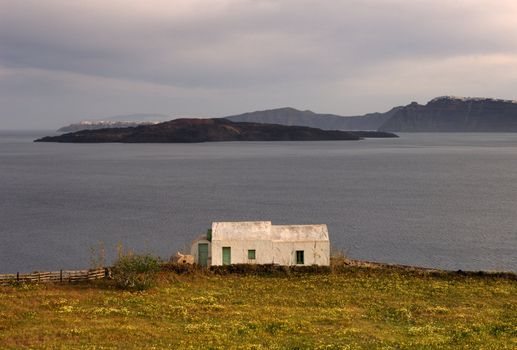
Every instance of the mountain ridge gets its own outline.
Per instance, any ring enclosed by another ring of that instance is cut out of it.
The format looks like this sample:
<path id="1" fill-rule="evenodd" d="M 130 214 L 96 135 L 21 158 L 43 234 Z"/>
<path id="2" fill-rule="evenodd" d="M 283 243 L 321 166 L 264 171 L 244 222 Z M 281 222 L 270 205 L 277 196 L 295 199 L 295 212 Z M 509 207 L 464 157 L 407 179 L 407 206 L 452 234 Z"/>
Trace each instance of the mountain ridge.
<path id="1" fill-rule="evenodd" d="M 317 113 L 310 110 L 299 110 L 292 107 L 286 107 L 262 110 L 233 115 L 221 118 L 235 122 L 244 122 L 274 124 L 289 126 L 303 126 L 327 130 L 358 131 L 417 132 L 517 132 L 517 101 L 483 97 L 466 97 L 445 95 L 433 98 L 424 104 L 413 102 L 407 105 L 394 107 L 385 112 L 377 112 L 356 116 L 344 116 L 326 113 Z M 59 129 L 60 133 L 88 129 L 117 128 L 157 124 L 164 121 L 123 121 L 117 120 L 112 117 L 101 121 L 97 120 L 87 120 Z M 168 118 L 173 118 L 165 115 L 158 115 Z"/>
<path id="2" fill-rule="evenodd" d="M 326 130 L 343 130 L 352 131 L 375 130 L 395 112 L 399 107 L 395 107 L 384 113 L 375 112 L 366 114 L 361 116 L 342 116 L 334 114 L 324 114 L 316 113 L 310 110 L 299 110 L 292 107 L 283 107 L 281 108 L 250 112 L 237 115 L 228 116 L 223 118 L 238 122 L 258 122 L 271 123 L 285 125 L 296 125 L 320 128 Z"/>
<path id="3" fill-rule="evenodd" d="M 400 109 L 380 126 L 377 130 L 395 132 L 517 132 L 517 102 L 513 100 L 505 100 L 492 98 L 474 97 L 440 96 L 431 100 L 424 105 L 414 102 Z"/>
<path id="4" fill-rule="evenodd" d="M 233 121 L 264 122 L 286 125 L 301 125 L 320 128 L 326 130 L 372 130 L 394 132 L 517 132 L 517 101 L 483 97 L 438 96 L 432 99 L 425 104 L 414 102 L 404 106 L 397 106 L 384 113 L 370 113 L 360 116 L 351 116 L 347 117 L 331 114 L 320 114 L 310 111 L 301 111 L 290 107 L 252 112 L 226 117 Z"/>

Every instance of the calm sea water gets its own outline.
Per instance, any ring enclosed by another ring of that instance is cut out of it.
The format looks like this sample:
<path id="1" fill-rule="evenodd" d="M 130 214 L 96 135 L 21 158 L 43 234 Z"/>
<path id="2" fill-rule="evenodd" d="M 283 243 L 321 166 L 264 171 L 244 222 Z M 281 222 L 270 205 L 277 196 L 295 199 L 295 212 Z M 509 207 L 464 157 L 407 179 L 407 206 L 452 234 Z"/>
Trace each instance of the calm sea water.
<path id="1" fill-rule="evenodd" d="M 450 269 L 517 270 L 517 134 L 402 134 L 400 139 L 329 142 L 271 142 L 184 144 L 63 144 L 30 142 L 39 134 L 3 132 L 0 136 L 0 273 L 88 267 L 92 256 L 91 249 L 102 240 L 109 260 L 114 257 L 117 243 L 141 252 L 150 252 L 166 258 L 188 245 L 191 240 L 210 227 L 212 221 L 233 220 L 270 220 L 278 224 L 328 223 L 333 246 L 354 258 Z"/>

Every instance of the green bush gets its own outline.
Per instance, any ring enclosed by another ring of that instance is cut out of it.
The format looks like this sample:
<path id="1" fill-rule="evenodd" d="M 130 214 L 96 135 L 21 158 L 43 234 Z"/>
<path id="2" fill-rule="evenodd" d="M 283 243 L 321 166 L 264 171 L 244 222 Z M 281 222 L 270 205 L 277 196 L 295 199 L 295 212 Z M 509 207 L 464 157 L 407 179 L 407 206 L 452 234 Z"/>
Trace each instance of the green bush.
<path id="1" fill-rule="evenodd" d="M 118 287 L 127 290 L 144 290 L 150 288 L 155 284 L 157 272 L 160 270 L 160 262 L 158 258 L 148 255 L 125 254 L 120 256 L 112 267 L 112 277 Z"/>

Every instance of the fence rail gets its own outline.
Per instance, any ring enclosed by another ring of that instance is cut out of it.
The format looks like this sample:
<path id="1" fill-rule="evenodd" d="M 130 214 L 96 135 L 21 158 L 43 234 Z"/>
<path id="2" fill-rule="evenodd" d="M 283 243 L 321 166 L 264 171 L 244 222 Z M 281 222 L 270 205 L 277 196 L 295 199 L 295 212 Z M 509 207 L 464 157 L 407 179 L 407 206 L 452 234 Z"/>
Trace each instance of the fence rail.
<path id="1" fill-rule="evenodd" d="M 72 282 L 88 281 L 105 278 L 109 276 L 109 268 L 97 268 L 99 269 L 77 270 L 64 270 L 48 272 L 35 272 L 27 274 L 0 274 L 0 285 L 7 285 L 19 282 L 30 283 L 49 283 Z"/>

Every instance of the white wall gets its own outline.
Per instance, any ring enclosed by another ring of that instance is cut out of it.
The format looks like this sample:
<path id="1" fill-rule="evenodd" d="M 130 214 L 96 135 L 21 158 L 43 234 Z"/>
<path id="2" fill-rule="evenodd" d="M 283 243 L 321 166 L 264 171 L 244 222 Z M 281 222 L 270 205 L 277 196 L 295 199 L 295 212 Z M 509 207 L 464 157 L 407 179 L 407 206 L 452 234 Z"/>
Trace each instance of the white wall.
<path id="1" fill-rule="evenodd" d="M 234 264 L 250 263 L 261 264 L 269 264 L 273 263 L 273 252 L 272 241 L 268 240 L 256 240 L 252 241 L 238 240 L 212 240 L 212 265 L 222 265 L 222 247 L 231 247 L 231 263 Z M 256 252 L 256 260 L 248 260 L 248 250 L 253 248 Z"/>
<path id="2" fill-rule="evenodd" d="M 256 240 L 252 241 L 238 240 L 212 240 L 211 245 L 211 265 L 222 265 L 222 247 L 231 247 L 231 264 L 251 263 L 262 264 L 296 265 L 296 250 L 304 250 L 304 265 L 313 265 L 330 266 L 330 243 L 327 241 L 275 242 L 267 240 Z M 256 260 L 248 260 L 248 249 L 256 249 Z"/>
<path id="3" fill-rule="evenodd" d="M 319 241 L 311 242 L 307 241 L 297 242 L 288 242 L 273 242 L 275 262 L 274 263 L 287 266 L 296 265 L 296 251 L 300 250 L 304 251 L 304 265 L 311 265 L 330 266 L 330 243 L 327 241 Z"/>

